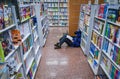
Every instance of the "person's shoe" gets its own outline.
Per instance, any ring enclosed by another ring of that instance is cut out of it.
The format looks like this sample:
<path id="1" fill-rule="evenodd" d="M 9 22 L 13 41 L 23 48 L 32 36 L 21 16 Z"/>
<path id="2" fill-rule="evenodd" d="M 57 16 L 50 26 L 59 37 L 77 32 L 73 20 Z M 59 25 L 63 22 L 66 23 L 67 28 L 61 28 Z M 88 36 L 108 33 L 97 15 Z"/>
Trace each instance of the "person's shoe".
<path id="1" fill-rule="evenodd" d="M 62 47 L 60 46 L 55 46 L 54 49 L 60 49 Z"/>
<path id="2" fill-rule="evenodd" d="M 56 43 L 55 45 L 54 43 L 54 46 L 58 46 L 59 44 L 60 43 Z"/>

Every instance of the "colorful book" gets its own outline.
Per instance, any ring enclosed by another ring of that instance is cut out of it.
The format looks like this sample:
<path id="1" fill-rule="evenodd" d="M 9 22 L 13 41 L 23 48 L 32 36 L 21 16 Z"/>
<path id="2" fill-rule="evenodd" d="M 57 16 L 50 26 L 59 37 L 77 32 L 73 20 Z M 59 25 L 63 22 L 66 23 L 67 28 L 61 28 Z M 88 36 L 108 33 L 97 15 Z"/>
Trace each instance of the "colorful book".
<path id="1" fill-rule="evenodd" d="M 0 4 L 0 29 L 1 31 L 4 27 L 4 15 L 3 4 Z"/>
<path id="2" fill-rule="evenodd" d="M 5 62 L 5 58 L 4 53 L 1 42 L 0 43 L 0 63 L 4 63 Z"/>

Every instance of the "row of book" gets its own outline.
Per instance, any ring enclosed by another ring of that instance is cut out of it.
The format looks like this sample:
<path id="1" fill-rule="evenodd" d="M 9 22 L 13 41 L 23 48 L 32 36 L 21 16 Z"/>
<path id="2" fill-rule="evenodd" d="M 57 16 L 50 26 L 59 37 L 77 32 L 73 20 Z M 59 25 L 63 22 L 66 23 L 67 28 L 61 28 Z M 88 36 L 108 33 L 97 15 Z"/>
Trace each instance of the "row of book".
<path id="1" fill-rule="evenodd" d="M 47 3 L 48 7 L 58 7 L 58 4 L 56 3 Z"/>
<path id="2" fill-rule="evenodd" d="M 12 8 L 10 6 L 2 4 L 0 4 L 0 30 L 4 29 L 4 28 L 8 27 L 13 24 L 14 24 L 14 22 L 12 14 Z"/>
<path id="3" fill-rule="evenodd" d="M 29 52 L 27 57 L 25 58 L 27 59 L 24 59 L 25 66 L 26 72 L 27 73 L 29 69 L 32 64 L 34 56 L 34 52 L 33 54 L 34 51 L 32 47 L 31 50 Z"/>
<path id="4" fill-rule="evenodd" d="M 89 31 L 89 26 L 84 25 L 84 27 L 82 28 L 84 32 L 86 32 L 87 35 Z"/>
<path id="5" fill-rule="evenodd" d="M 59 19 L 68 19 L 68 17 L 66 16 L 60 16 Z"/>
<path id="6" fill-rule="evenodd" d="M 56 11 L 54 12 L 58 11 L 58 8 L 49 8 L 48 11 L 51 11 L 53 12 Z"/>
<path id="7" fill-rule="evenodd" d="M 109 39 L 114 43 L 120 46 L 120 28 L 114 25 L 107 23 L 105 32 L 105 36 Z"/>
<path id="8" fill-rule="evenodd" d="M 34 60 L 28 73 L 27 77 L 28 79 L 32 79 L 33 77 L 34 76 L 36 75 L 34 74 L 37 67 L 37 65 L 35 61 L 36 60 Z"/>
<path id="9" fill-rule="evenodd" d="M 120 77 L 120 70 L 115 67 L 108 58 L 104 55 L 103 54 L 102 59 L 101 65 L 103 66 L 110 77 L 112 79 L 119 79 Z"/>
<path id="10" fill-rule="evenodd" d="M 84 24 L 88 25 L 89 27 L 90 17 L 90 16 L 86 14 L 84 16 Z"/>
<path id="11" fill-rule="evenodd" d="M 91 12 L 91 6 L 90 5 L 86 5 L 82 4 L 81 7 L 81 12 L 84 12 L 86 14 L 90 14 Z"/>
<path id="12" fill-rule="evenodd" d="M 59 6 L 62 7 L 67 7 L 68 6 L 67 3 L 60 3 Z"/>
<path id="13" fill-rule="evenodd" d="M 29 36 L 22 44 L 23 50 L 23 54 L 25 54 L 29 49 L 30 51 L 30 48 L 33 44 L 31 36 Z"/>
<path id="14" fill-rule="evenodd" d="M 68 15 L 68 13 L 66 12 L 60 12 L 59 15 Z"/>
<path id="15" fill-rule="evenodd" d="M 101 34 L 103 34 L 104 22 L 101 21 L 97 19 L 95 19 L 94 24 L 94 30 L 95 30 Z"/>
<path id="16" fill-rule="evenodd" d="M 119 62 L 120 58 L 120 54 L 119 51 L 120 53 L 120 48 L 114 45 L 106 39 L 104 41 L 103 48 L 101 49 L 103 49 L 105 54 L 106 54 L 118 65 L 120 65 L 120 60 Z"/>
<path id="17" fill-rule="evenodd" d="M 58 0 L 43 0 L 46 2 L 58 2 Z"/>
<path id="18" fill-rule="evenodd" d="M 60 8 L 59 11 L 62 12 L 67 12 L 68 11 L 67 8 Z"/>
<path id="19" fill-rule="evenodd" d="M 24 7 L 20 7 L 19 11 L 20 10 L 19 14 L 20 12 L 20 20 L 22 21 L 29 18 L 34 15 L 34 12 L 35 10 L 33 6 L 32 7 L 30 6 L 22 6 Z"/>
<path id="20" fill-rule="evenodd" d="M 102 46 L 101 47 L 102 41 L 102 37 L 95 32 L 92 32 L 92 36 L 91 39 L 95 45 L 99 47 L 100 50 Z"/>
<path id="21" fill-rule="evenodd" d="M 107 9 L 109 5 L 107 4 L 101 4 L 99 8 L 98 15 L 99 18 L 103 18 L 106 19 L 107 15 L 107 13 L 106 15 Z"/>
<path id="22" fill-rule="evenodd" d="M 92 42 L 90 45 L 90 52 L 94 57 L 94 58 L 98 60 L 99 52 L 100 52 Z"/>
<path id="23" fill-rule="evenodd" d="M 68 2 L 68 0 L 59 0 L 59 2 Z"/>

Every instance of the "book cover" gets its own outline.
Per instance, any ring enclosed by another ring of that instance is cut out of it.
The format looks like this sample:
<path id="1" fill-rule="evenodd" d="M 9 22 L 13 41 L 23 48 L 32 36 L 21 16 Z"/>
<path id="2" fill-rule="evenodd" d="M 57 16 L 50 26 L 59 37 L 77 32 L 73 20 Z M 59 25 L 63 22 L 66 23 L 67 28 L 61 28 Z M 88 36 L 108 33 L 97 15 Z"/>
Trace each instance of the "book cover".
<path id="1" fill-rule="evenodd" d="M 4 63 L 5 62 L 5 58 L 4 53 L 1 42 L 0 43 L 0 63 Z"/>
<path id="2" fill-rule="evenodd" d="M 108 9 L 107 19 L 110 21 L 115 22 L 116 22 L 118 15 L 118 10 L 116 9 L 110 9 L 112 8 Z"/>
<path id="3" fill-rule="evenodd" d="M 106 17 L 107 9 L 109 5 L 107 4 L 105 4 L 104 7 L 103 18 L 106 19 Z"/>
<path id="4" fill-rule="evenodd" d="M 99 8 L 98 16 L 99 18 L 103 18 L 104 12 L 104 6 L 106 5 L 102 4 L 101 4 Z"/>
<path id="5" fill-rule="evenodd" d="M 118 10 L 118 14 L 117 18 L 116 23 L 120 24 L 120 6 Z"/>
<path id="6" fill-rule="evenodd" d="M 120 29 L 118 29 L 118 32 L 116 36 L 116 41 L 117 45 L 119 45 L 120 47 Z"/>
<path id="7" fill-rule="evenodd" d="M 6 5 L 3 6 L 4 10 L 4 23 L 5 27 L 7 27 L 13 24 L 13 19 L 12 14 L 13 16 L 12 11 L 12 10 L 10 6 Z"/>
<path id="8" fill-rule="evenodd" d="M 0 4 L 0 30 L 4 29 L 4 15 L 3 4 Z"/>

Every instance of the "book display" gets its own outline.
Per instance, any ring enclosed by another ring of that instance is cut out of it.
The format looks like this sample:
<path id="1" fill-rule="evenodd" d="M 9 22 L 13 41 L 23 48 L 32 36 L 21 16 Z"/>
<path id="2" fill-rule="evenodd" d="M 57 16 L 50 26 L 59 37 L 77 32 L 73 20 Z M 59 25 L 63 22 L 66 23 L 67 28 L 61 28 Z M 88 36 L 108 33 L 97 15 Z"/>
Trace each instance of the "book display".
<path id="1" fill-rule="evenodd" d="M 0 70 L 1 70 L 0 74 L 2 74 L 2 76 L 0 76 L 0 78 L 5 79 L 9 79 L 7 78 L 14 79 L 34 79 L 39 63 L 40 60 L 42 55 L 41 54 L 41 39 L 40 35 L 43 35 L 42 31 L 42 27 L 43 26 L 45 26 L 44 31 L 45 33 L 48 29 L 48 21 L 46 17 L 44 19 L 41 17 L 45 14 L 47 14 L 47 12 L 42 12 L 42 16 L 39 10 L 38 14 L 39 12 L 39 16 L 37 15 L 35 7 L 38 6 L 40 11 L 41 9 L 41 3 L 34 4 L 36 3 L 23 4 L 24 2 L 23 0 L 23 3 L 19 2 L 21 0 L 18 0 L 19 8 L 17 8 L 19 11 L 19 15 L 16 16 L 16 10 L 14 6 L 12 5 L 10 6 L 6 4 L 0 4 Z M 43 22 L 42 21 L 41 19 L 45 20 L 43 21 L 45 22 L 41 27 L 41 25 L 38 24 Z M 38 18 L 36 17 L 39 17 L 39 21 Z M 41 28 L 41 32 L 40 30 Z M 45 35 L 44 37 L 46 37 Z M 7 62 L 9 63 L 6 63 Z M 4 69 L 1 69 L 2 68 Z M 7 74 L 4 74 L 5 73 Z"/>
<path id="2" fill-rule="evenodd" d="M 47 6 L 48 4 L 48 13 L 49 19 L 51 23 L 50 26 L 68 26 L 68 18 L 69 20 L 68 15 L 68 6 L 69 8 L 68 4 L 68 0 L 45 0 L 44 2 Z"/>
<path id="3" fill-rule="evenodd" d="M 93 28 L 93 19 L 95 18 L 93 18 L 95 11 L 95 6 L 94 5 L 82 4 L 80 8 L 80 12 L 79 23 L 79 29 L 80 29 L 82 33 L 81 38 L 81 44 L 80 45 L 85 55 L 88 55 L 89 46 L 91 46 L 87 44 L 90 44 L 91 35 L 92 33 L 91 29 Z"/>
<path id="4" fill-rule="evenodd" d="M 85 4 L 83 4 L 82 7 L 80 15 L 80 21 L 79 23 L 80 29 L 82 32 L 82 38 L 80 39 L 84 39 L 87 40 L 87 46 L 88 48 L 88 38 L 86 38 L 88 33 L 89 33 L 90 39 L 90 45 L 88 49 L 89 52 L 87 56 L 88 58 L 88 62 L 90 66 L 94 73 L 94 75 L 98 75 L 98 76 L 102 75 L 101 78 L 102 79 L 119 79 L 120 77 L 119 73 L 120 71 L 120 66 L 119 68 L 120 61 L 119 63 L 120 56 L 119 58 L 120 41 L 119 18 L 119 10 L 120 6 L 118 5 L 113 5 L 103 4 L 94 6 L 94 8 L 96 7 L 94 16 L 92 24 L 93 24 L 93 28 L 91 25 L 91 37 L 90 35 L 90 31 L 87 31 L 86 25 L 87 27 L 90 22 L 91 24 L 90 20 L 88 23 L 89 18 L 88 15 L 85 15 L 84 10 L 86 10 Z M 85 41 L 81 40 L 84 44 L 81 43 L 81 48 L 85 50 L 88 50 L 85 47 Z"/>

